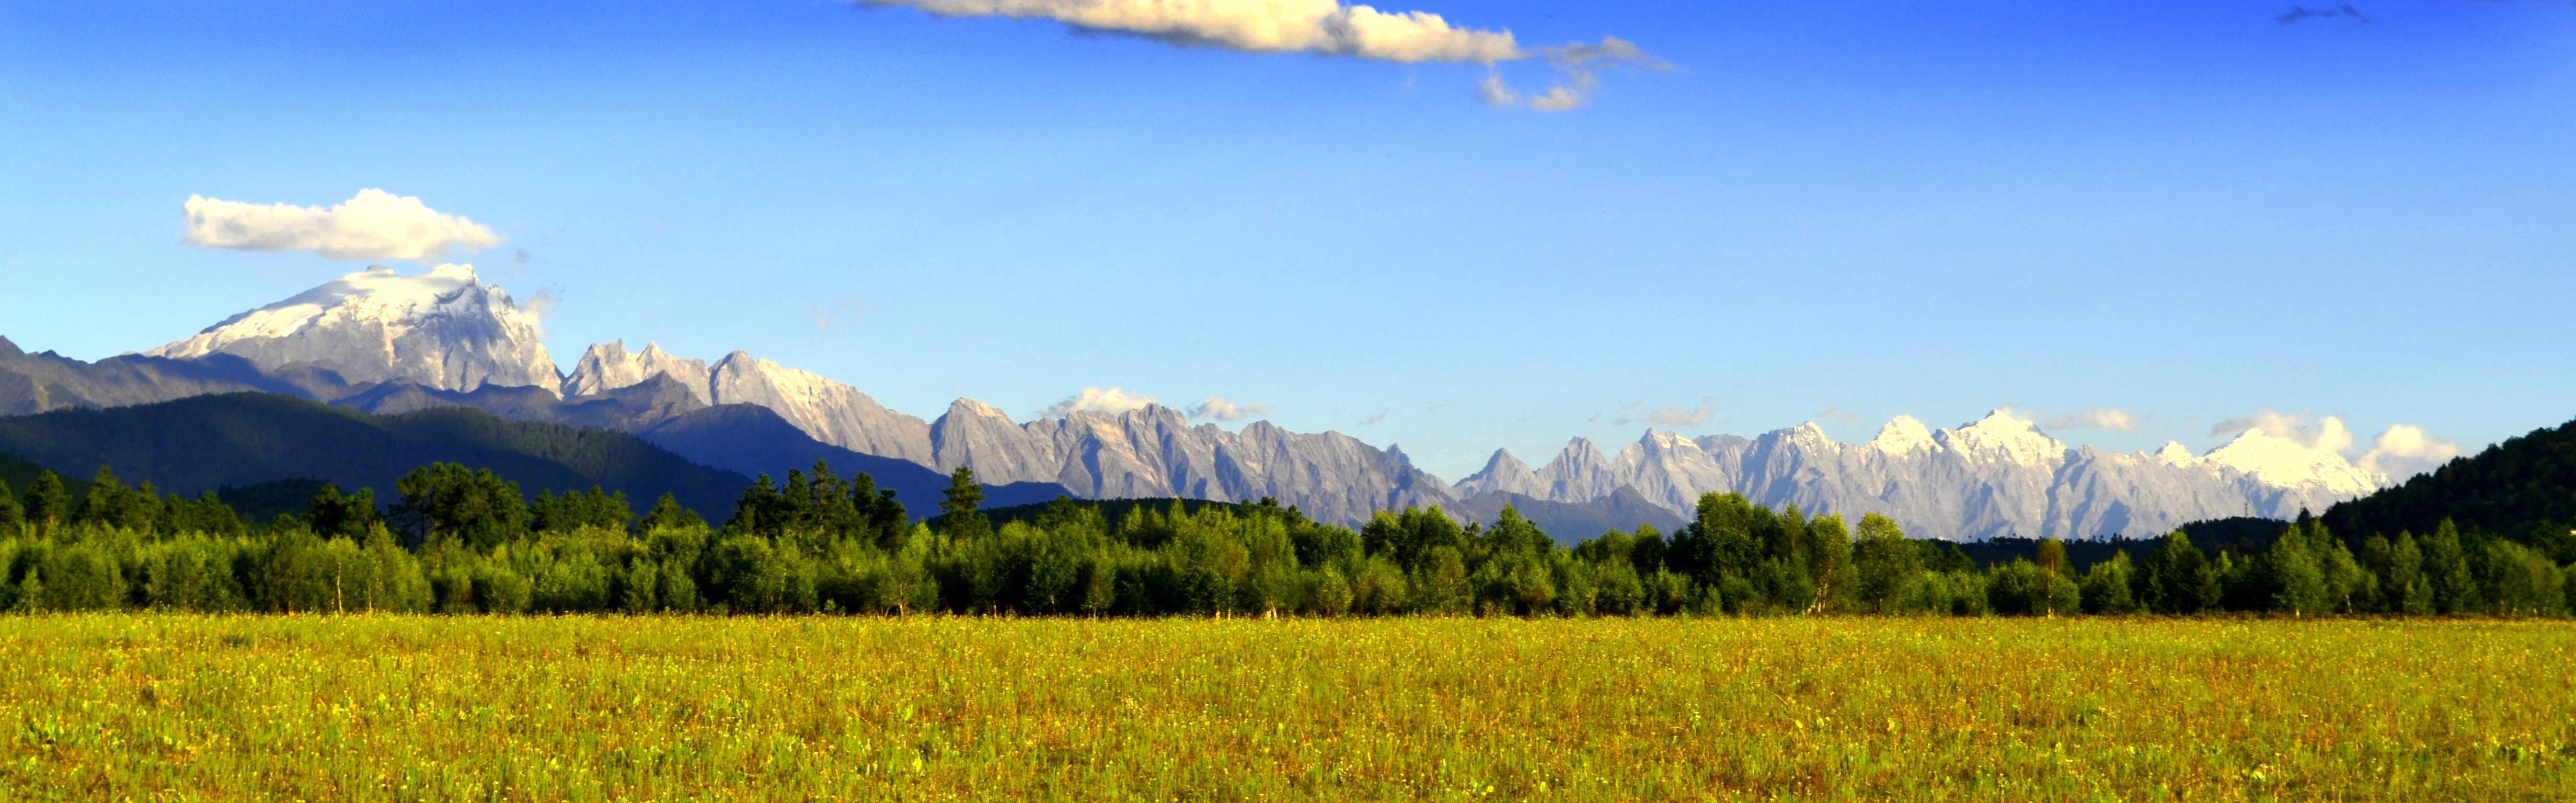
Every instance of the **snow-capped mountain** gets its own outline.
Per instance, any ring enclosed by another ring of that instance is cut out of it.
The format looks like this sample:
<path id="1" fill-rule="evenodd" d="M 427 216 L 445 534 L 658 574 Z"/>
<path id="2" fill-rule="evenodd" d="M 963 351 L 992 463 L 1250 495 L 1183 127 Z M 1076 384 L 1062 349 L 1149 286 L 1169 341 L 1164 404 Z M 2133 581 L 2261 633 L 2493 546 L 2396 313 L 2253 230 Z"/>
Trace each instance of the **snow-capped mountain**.
<path id="1" fill-rule="evenodd" d="M 1811 512 L 1888 513 L 1917 535 L 1946 538 L 2153 535 L 2190 521 L 2244 515 L 2285 518 L 2383 487 L 2388 481 L 2327 451 L 2254 430 L 2202 456 L 2178 444 L 2136 455 L 2070 447 L 2006 410 L 1949 430 L 1899 416 L 1867 443 L 1840 444 L 1812 422 L 1750 438 L 1653 432 L 1611 455 L 1579 437 L 1539 469 L 1499 450 L 1482 470 L 1452 486 L 1412 465 L 1399 448 L 1379 449 L 1340 433 L 1298 434 L 1261 421 L 1231 432 L 1156 405 L 1117 415 L 1087 412 L 1020 422 L 983 403 L 960 398 L 933 422 L 888 409 L 854 387 L 737 351 L 715 361 L 677 357 L 652 344 L 631 353 L 622 341 L 593 345 L 563 377 L 539 344 L 536 318 L 465 266 L 447 265 L 411 277 L 380 267 L 354 273 L 151 352 L 90 365 L 39 355 L 0 353 L 0 401 L 25 409 L 125 403 L 236 389 L 297 393 L 355 406 L 467 404 L 506 416 L 549 416 L 641 431 L 688 410 L 746 404 L 765 408 L 818 443 L 943 471 L 969 465 L 984 483 L 1055 482 L 1083 497 L 1191 497 L 1240 501 L 1271 497 L 1328 521 L 1357 524 L 1379 509 L 1439 505 L 1452 509 L 1497 494 L 1606 511 L 1650 504 L 1686 516 L 1703 493 L 1734 491 L 1768 505 L 1795 504 Z"/>
<path id="2" fill-rule="evenodd" d="M 1908 416 L 1892 420 L 1867 444 L 1845 444 L 1831 440 L 1813 422 L 1749 439 L 1721 435 L 1690 440 L 1668 432 L 1651 432 L 1608 458 L 1589 442 L 1577 438 L 1553 462 L 1534 472 L 1500 451 L 1483 470 L 1457 483 L 1460 494 L 1506 491 L 1554 501 L 1588 501 L 1625 486 L 1676 512 L 1688 513 L 1703 493 L 1735 491 L 1769 505 L 1795 504 L 1811 512 L 1884 512 L 1918 535 L 1959 539 L 2005 536 L 2081 538 L 2155 534 L 2190 521 L 2237 516 L 2289 517 L 2385 486 L 2386 479 L 2353 466 L 2339 454 L 2253 431 L 2201 457 L 2175 443 L 2156 453 L 2129 454 L 2070 447 L 2004 410 L 1955 429 L 1931 430 Z"/>
<path id="3" fill-rule="evenodd" d="M 485 385 L 559 387 L 558 371 L 541 343 L 537 317 L 519 307 L 503 289 L 480 282 L 470 265 L 441 265 L 419 276 L 404 276 L 382 265 L 351 273 L 280 302 L 236 315 L 193 336 L 146 352 L 147 356 L 188 359 L 221 353 L 238 356 L 267 372 L 299 365 L 327 369 L 356 384 L 402 379 L 438 389 L 468 391 Z"/>
<path id="4" fill-rule="evenodd" d="M 2233 440 L 2198 459 L 2196 463 L 2238 471 L 2273 486 L 2287 488 L 2312 488 L 2346 496 L 2359 496 L 2389 485 L 2388 478 L 2351 464 L 2333 451 L 2308 447 L 2292 440 L 2267 434 L 2259 428 L 2245 431 Z M 2169 444 L 2162 457 L 2168 462 L 2175 462 L 2178 457 L 2171 452 L 2180 444 Z"/>

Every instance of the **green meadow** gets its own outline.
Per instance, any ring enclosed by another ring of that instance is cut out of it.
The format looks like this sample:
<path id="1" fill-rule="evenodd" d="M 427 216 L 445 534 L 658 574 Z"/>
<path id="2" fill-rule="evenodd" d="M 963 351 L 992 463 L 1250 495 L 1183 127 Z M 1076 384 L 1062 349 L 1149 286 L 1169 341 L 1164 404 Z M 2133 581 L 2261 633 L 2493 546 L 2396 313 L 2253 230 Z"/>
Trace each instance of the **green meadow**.
<path id="1" fill-rule="evenodd" d="M 0 618 L 0 799 L 15 800 L 1880 800 L 2562 800 L 2576 798 L 2576 628 L 2562 621 L 2118 618 L 1083 619 L 1079 618 L 221 616 L 105 613 Z"/>

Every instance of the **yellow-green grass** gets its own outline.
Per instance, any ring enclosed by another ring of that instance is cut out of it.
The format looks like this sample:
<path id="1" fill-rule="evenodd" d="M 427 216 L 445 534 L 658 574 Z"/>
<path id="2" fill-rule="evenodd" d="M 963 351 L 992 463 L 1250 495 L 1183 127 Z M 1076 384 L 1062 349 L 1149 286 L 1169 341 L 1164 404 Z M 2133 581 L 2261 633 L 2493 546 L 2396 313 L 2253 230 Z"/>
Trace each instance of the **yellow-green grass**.
<path id="1" fill-rule="evenodd" d="M 1397 799 L 2576 800 L 2576 631 L 2564 622 L 2031 620 L 1982 619 L 1148 621 L 782 618 L 223 617 L 114 614 L 0 618 L 0 799 L 230 800 Z"/>

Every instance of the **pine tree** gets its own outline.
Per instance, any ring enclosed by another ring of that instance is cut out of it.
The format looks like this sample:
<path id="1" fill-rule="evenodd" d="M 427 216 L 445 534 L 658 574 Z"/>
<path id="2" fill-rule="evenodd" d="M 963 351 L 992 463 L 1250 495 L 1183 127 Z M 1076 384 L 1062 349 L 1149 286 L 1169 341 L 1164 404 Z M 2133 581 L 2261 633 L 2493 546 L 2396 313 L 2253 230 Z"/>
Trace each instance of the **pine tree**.
<path id="1" fill-rule="evenodd" d="M 29 523 L 41 525 L 52 525 L 67 522 L 72 512 L 67 492 L 59 475 L 49 470 L 41 472 L 31 484 L 24 500 L 24 517 Z"/>
<path id="2" fill-rule="evenodd" d="M 17 529 L 24 519 L 23 510 L 17 498 L 7 482 L 0 480 L 0 538 L 15 535 Z"/>
<path id="3" fill-rule="evenodd" d="M 647 534 L 664 528 L 705 527 L 705 521 L 696 513 L 680 505 L 673 494 L 665 492 L 644 518 L 638 523 L 637 532 Z"/>
<path id="4" fill-rule="evenodd" d="M 2201 587 L 2209 570 L 2207 558 L 2192 542 L 2186 533 L 2177 529 L 2166 536 L 2162 545 L 2147 561 L 2148 604 L 2155 612 L 2184 614 L 2200 612 L 2215 600 L 2204 601 Z"/>
<path id="5" fill-rule="evenodd" d="M 943 533 L 953 539 L 968 540 L 990 534 L 990 521 L 979 511 L 984 498 L 983 488 L 974 480 L 972 468 L 960 466 L 952 473 L 951 484 L 945 491 L 941 504 Z"/>

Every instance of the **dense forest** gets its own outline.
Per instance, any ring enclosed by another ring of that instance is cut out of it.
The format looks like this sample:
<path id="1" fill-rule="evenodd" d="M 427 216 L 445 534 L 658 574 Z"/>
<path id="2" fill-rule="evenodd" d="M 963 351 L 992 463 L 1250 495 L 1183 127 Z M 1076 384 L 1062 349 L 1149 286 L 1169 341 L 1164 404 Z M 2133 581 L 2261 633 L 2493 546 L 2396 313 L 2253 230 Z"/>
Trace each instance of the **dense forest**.
<path id="1" fill-rule="evenodd" d="M 2025 553 L 1907 538 L 1892 520 L 1872 513 L 1856 521 L 1759 506 L 1736 494 L 1708 494 L 1676 532 L 1613 530 L 1566 549 L 1507 506 L 1492 523 L 1461 525 L 1437 508 L 1383 512 L 1358 530 L 1318 523 L 1275 503 L 1056 503 L 993 517 L 968 469 L 957 470 L 935 516 L 920 522 L 865 473 L 844 479 L 821 462 L 778 483 L 764 475 L 743 493 L 720 528 L 666 496 L 640 517 L 625 496 L 599 490 L 526 496 L 495 473 L 442 462 L 405 474 L 387 500 L 322 484 L 299 512 L 251 527 L 212 493 L 191 499 L 124 484 L 103 468 L 77 496 L 57 474 L 40 472 L 20 492 L 0 482 L 0 610 L 27 612 L 132 608 L 202 611 L 630 612 L 1091 615 L 1774 615 L 1819 614 L 2005 615 L 2264 613 L 2558 616 L 2576 608 L 2576 535 L 2551 526 L 2500 536 L 2439 521 L 2422 533 L 2334 532 L 2319 518 L 2282 526 L 2274 538 L 2207 545 L 2180 531 L 2157 540 L 2083 544 L 2081 563 L 2057 540 L 2030 542 Z"/>

